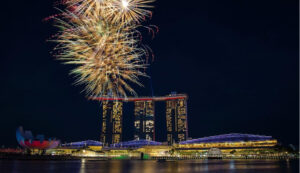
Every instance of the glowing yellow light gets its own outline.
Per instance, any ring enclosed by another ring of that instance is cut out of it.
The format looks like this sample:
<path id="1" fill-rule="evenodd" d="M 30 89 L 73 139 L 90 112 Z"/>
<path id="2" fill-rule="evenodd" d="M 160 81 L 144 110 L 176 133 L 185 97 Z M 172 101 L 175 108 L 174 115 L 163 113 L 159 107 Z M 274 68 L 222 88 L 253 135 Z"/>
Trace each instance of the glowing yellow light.
<path id="1" fill-rule="evenodd" d="M 127 8 L 129 4 L 127 0 L 122 0 L 122 4 L 123 8 Z"/>

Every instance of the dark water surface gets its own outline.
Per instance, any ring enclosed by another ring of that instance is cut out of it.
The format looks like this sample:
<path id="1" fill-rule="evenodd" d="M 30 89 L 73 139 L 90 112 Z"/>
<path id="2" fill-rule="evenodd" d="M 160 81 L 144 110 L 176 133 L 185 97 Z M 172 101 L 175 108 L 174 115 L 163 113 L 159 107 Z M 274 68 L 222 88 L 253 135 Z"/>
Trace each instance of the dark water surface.
<path id="1" fill-rule="evenodd" d="M 147 161 L 95 161 L 82 159 L 77 161 L 35 161 L 1 160 L 0 163 L 0 173 L 299 173 L 299 164 L 298 160 L 288 161 L 266 160 L 202 160 L 180 161 L 169 161 L 165 162 Z"/>

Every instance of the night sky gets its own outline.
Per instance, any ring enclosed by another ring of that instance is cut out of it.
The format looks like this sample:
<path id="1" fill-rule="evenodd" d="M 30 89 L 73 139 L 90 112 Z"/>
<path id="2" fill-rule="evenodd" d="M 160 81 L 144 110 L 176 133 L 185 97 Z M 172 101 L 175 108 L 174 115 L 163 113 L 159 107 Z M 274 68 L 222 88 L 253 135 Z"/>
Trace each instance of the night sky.
<path id="1" fill-rule="evenodd" d="M 298 98 L 299 94 L 298 57 L 299 53 L 298 14 L 299 5 L 297 0 L 203 0 L 180 1 L 176 0 L 156 0 L 152 21 L 145 23 L 159 26 L 160 31 L 152 41 L 150 35 L 144 34 L 145 41 L 153 50 L 155 58 L 148 71 L 152 78 L 142 80 L 146 88 L 136 88 L 139 94 L 143 96 L 154 96 L 166 95 L 173 91 L 188 94 L 189 98 L 188 102 L 189 136 L 194 138 L 229 133 L 244 133 L 270 135 L 277 139 L 284 144 L 293 144 L 298 145 L 299 135 L 299 103 Z M 53 7 L 54 0 L 15 0 L 1 2 L 1 57 L 0 116 L 0 145 L 11 146 L 17 146 L 15 135 L 16 128 L 22 125 L 26 129 L 32 130 L 34 134 L 44 134 L 48 137 L 55 137 L 65 142 L 84 140 L 90 139 L 99 140 L 100 136 L 101 113 L 100 102 L 88 101 L 82 91 L 84 86 L 73 86 L 74 77 L 69 75 L 72 66 L 63 65 L 50 54 L 54 44 L 45 41 L 57 31 L 49 22 L 43 22 L 44 18 L 56 13 Z M 133 103 L 125 105 L 124 116 L 124 140 L 132 140 L 133 126 Z M 163 103 L 157 103 L 156 111 L 157 140 L 164 141 L 165 115 Z"/>

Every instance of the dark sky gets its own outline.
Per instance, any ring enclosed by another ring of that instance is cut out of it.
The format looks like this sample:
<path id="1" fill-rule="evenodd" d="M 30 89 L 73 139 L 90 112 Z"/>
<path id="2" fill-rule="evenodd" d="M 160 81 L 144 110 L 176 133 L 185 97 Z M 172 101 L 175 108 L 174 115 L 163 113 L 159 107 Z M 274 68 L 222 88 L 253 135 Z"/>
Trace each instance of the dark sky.
<path id="1" fill-rule="evenodd" d="M 174 0 L 156 0 L 154 14 L 150 23 L 158 26 L 161 30 L 150 43 L 148 34 L 144 36 L 155 54 L 155 60 L 151 65 L 149 72 L 152 77 L 152 82 L 154 95 L 166 95 L 172 91 L 188 94 L 189 136 L 194 138 L 227 133 L 245 133 L 271 135 L 285 144 L 293 143 L 297 145 L 299 137 L 299 100 L 298 52 L 299 54 L 298 33 L 298 0 L 292 0 L 197 0 L 184 1 Z M 21 125 L 26 129 L 32 130 L 34 134 L 41 133 L 51 137 L 56 137 L 64 141 L 74 141 L 90 139 L 99 140 L 101 111 L 99 103 L 86 100 L 84 93 L 80 93 L 84 87 L 72 85 L 74 78 L 68 74 L 72 67 L 63 65 L 52 57 L 50 52 L 54 45 L 45 41 L 57 30 L 51 24 L 41 21 L 46 17 L 56 13 L 53 7 L 54 0 L 15 0 L 1 2 L 1 57 L 0 116 L 0 145 L 16 146 L 15 129 Z M 127 104 L 124 112 L 125 140 L 131 139 L 132 129 L 133 105 Z M 156 109 L 156 117 L 159 135 L 158 140 L 162 141 L 165 122 L 164 103 L 158 103 Z M 144 78 L 145 89 L 137 89 L 140 95 L 151 95 L 150 80 Z"/>

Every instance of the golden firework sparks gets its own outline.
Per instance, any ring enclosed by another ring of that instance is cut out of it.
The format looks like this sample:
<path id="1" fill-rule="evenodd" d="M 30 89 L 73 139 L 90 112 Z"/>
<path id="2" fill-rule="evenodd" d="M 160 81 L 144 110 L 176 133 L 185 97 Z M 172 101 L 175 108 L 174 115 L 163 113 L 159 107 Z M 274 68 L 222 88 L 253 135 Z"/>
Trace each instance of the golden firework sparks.
<path id="1" fill-rule="evenodd" d="M 152 13 L 149 9 L 154 7 L 148 4 L 150 4 L 156 0 L 70 0 L 65 3 L 70 7 L 76 7 L 74 11 L 78 14 L 83 15 L 88 15 L 92 12 L 102 13 L 100 15 L 106 20 L 108 20 L 113 23 L 118 23 L 118 25 L 124 25 L 137 24 L 145 20 L 147 16 L 148 17 L 151 17 Z"/>
<path id="2" fill-rule="evenodd" d="M 139 33 L 136 29 L 137 25 L 141 18 L 147 16 L 149 12 L 141 8 L 148 7 L 146 3 L 154 1 L 152 0 L 85 0 L 70 0 L 66 2 L 69 10 L 70 6 L 74 11 L 66 10 L 60 18 L 55 18 L 56 26 L 61 29 L 54 41 L 58 43 L 56 50 L 58 59 L 65 61 L 66 64 L 72 64 L 76 66 L 71 73 L 76 75 L 77 79 L 76 83 L 82 84 L 86 84 L 86 91 L 88 95 L 100 96 L 109 95 L 114 97 L 121 96 L 126 97 L 128 92 L 134 96 L 136 93 L 129 83 L 142 85 L 138 80 L 140 76 L 147 76 L 143 71 L 146 67 L 143 57 L 147 54 L 147 50 L 140 46 L 139 39 Z"/>

